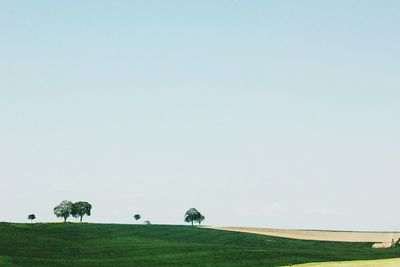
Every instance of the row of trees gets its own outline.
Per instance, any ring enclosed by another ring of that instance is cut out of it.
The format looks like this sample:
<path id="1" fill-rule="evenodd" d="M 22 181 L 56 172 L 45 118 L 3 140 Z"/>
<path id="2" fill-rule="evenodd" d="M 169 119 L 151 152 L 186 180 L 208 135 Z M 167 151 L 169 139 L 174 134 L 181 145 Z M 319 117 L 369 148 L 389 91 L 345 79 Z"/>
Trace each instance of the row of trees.
<path id="1" fill-rule="evenodd" d="M 71 216 L 75 218 L 80 218 L 80 222 L 82 222 L 83 218 L 85 215 L 90 216 L 91 214 L 92 205 L 90 203 L 82 201 L 76 202 L 74 203 L 70 201 L 64 200 L 58 205 L 53 209 L 55 215 L 64 219 L 65 223 L 70 216 Z"/>
<path id="2" fill-rule="evenodd" d="M 58 205 L 53 209 L 54 213 L 57 217 L 63 218 L 65 223 L 70 216 L 76 218 L 80 218 L 81 223 L 85 215 L 90 216 L 91 214 L 92 205 L 88 202 L 80 201 L 74 203 L 68 200 L 64 200 Z M 196 221 L 199 225 L 205 220 L 205 216 L 195 208 L 190 208 L 192 209 L 187 210 L 184 216 L 184 222 L 191 223 L 192 227 Z M 132 216 L 137 221 L 141 219 L 141 214 L 136 214 Z M 37 217 L 33 214 L 30 214 L 28 217 L 29 220 L 33 220 Z M 144 221 L 144 224 L 151 224 L 150 221 Z"/>

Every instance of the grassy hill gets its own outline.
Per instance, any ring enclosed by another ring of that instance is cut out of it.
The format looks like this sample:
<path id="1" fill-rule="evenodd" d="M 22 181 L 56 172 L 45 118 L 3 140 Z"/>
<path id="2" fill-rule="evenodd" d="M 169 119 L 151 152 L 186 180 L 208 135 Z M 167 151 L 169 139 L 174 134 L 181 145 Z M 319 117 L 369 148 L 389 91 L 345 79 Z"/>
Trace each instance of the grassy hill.
<path id="1" fill-rule="evenodd" d="M 368 259 L 378 259 L 400 257 L 400 248 L 395 248 L 379 250 L 372 249 L 370 243 L 352 243 L 297 240 L 259 235 L 183 226 L 155 225 L 81 224 L 20 224 L 0 223 L 0 266 L 55 266 L 59 267 L 102 266 L 230 266 L 281 266 L 290 264 L 321 261 Z"/>

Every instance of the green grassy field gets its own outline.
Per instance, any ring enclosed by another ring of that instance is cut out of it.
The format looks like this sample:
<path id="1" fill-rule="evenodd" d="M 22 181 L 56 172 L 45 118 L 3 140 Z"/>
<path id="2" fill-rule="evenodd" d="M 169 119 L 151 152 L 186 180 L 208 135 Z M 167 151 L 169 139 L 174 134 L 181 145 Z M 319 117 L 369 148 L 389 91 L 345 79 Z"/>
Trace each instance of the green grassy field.
<path id="1" fill-rule="evenodd" d="M 371 243 L 355 243 L 308 241 L 289 239 L 252 234 L 214 230 L 185 226 L 153 225 L 84 224 L 20 224 L 0 223 L 0 266 L 38 266 L 42 267 L 51 266 L 72 266 L 76 267 L 85 266 L 196 266 L 282 266 L 290 264 L 320 261 L 330 261 L 364 259 L 378 259 L 400 257 L 400 249 L 396 248 L 376 250 L 371 248 Z"/>

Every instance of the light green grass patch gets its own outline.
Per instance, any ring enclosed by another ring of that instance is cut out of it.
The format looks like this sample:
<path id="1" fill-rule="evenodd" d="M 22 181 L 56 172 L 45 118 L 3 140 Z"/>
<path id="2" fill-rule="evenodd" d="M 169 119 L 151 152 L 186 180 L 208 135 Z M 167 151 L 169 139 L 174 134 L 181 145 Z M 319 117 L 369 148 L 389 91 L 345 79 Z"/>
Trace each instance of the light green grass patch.
<path id="1" fill-rule="evenodd" d="M 0 266 L 5 267 L 17 267 L 17 265 L 13 264 L 11 257 L 4 256 L 0 256 Z"/>

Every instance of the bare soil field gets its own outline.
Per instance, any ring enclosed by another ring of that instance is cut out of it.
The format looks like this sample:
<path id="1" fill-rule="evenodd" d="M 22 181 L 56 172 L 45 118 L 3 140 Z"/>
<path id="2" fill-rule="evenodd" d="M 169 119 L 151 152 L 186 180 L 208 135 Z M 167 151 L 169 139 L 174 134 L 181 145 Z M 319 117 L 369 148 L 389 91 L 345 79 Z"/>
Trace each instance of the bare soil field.
<path id="1" fill-rule="evenodd" d="M 209 228 L 221 230 L 242 232 L 266 235 L 272 236 L 289 238 L 307 240 L 330 241 L 353 242 L 365 242 L 378 243 L 373 245 L 376 247 L 386 247 L 391 245 L 392 240 L 397 241 L 400 237 L 400 232 L 384 232 L 342 231 L 309 230 L 283 229 L 262 228 L 246 227 L 219 227 L 211 226 L 207 228 Z"/>
<path id="2" fill-rule="evenodd" d="M 350 261 L 332 262 L 310 263 L 296 265 L 292 265 L 292 267 L 396 267 L 400 266 L 400 259 L 386 259 L 382 260 L 378 260 L 356 261 Z"/>

